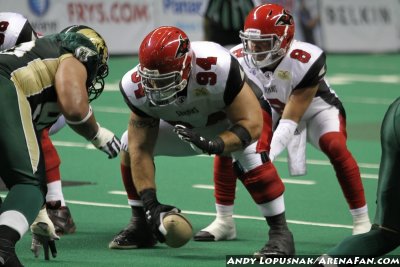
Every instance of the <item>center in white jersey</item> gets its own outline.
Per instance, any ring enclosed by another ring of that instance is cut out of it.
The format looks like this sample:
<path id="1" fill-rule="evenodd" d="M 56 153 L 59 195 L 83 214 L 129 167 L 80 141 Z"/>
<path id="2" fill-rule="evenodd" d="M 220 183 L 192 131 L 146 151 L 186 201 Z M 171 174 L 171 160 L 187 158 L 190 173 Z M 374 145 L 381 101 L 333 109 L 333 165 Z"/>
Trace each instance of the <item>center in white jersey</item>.
<path id="1" fill-rule="evenodd" d="M 138 72 L 138 66 L 127 72 L 123 77 L 120 84 L 120 89 L 129 107 L 138 115 L 160 118 L 173 124 L 179 123 L 194 127 L 203 127 L 211 125 L 221 120 L 226 119 L 226 115 L 223 109 L 230 104 L 240 91 L 245 81 L 245 73 L 236 58 L 232 56 L 228 50 L 217 44 L 212 42 L 204 42 L 192 42 L 191 47 L 195 55 L 192 60 L 192 67 L 188 82 L 187 88 L 178 94 L 178 98 L 174 103 L 163 106 L 156 106 L 152 104 L 146 96 L 141 83 L 141 79 Z"/>

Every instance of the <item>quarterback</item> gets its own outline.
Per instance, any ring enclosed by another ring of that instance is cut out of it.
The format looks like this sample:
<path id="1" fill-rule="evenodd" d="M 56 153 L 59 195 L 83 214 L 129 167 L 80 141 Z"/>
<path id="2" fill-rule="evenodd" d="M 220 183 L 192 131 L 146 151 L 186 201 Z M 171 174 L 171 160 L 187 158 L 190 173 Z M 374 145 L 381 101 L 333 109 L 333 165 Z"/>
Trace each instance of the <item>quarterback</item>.
<path id="1" fill-rule="evenodd" d="M 263 89 L 264 94 L 272 108 L 274 130 L 269 157 L 272 161 L 276 159 L 284 149 L 288 148 L 288 155 L 289 169 L 292 175 L 302 175 L 306 174 L 305 155 L 305 146 L 307 141 L 324 153 L 329 159 L 335 171 L 337 178 L 349 207 L 353 220 L 353 234 L 368 232 L 371 226 L 359 169 L 357 163 L 347 147 L 346 118 L 345 110 L 339 98 L 329 85 L 325 77 L 326 69 L 326 58 L 324 52 L 316 46 L 311 44 L 294 40 L 295 27 L 293 18 L 289 12 L 279 5 L 273 4 L 266 4 L 254 8 L 248 15 L 245 21 L 244 30 L 239 33 L 243 43 L 234 47 L 230 50 L 238 59 L 250 80 Z M 233 224 L 232 216 L 235 193 L 235 184 L 228 185 L 227 181 L 235 183 L 235 179 L 227 179 L 223 185 L 216 179 L 215 184 L 215 192 L 217 208 L 217 218 L 207 227 L 196 234 L 195 240 L 204 240 L 207 235 L 210 241 L 217 240 L 211 237 L 218 233 L 225 233 L 232 232 Z M 224 210 L 231 210 L 231 215 L 220 216 L 221 205 L 225 206 Z M 215 161 L 220 161 L 222 157 L 216 157 Z"/>

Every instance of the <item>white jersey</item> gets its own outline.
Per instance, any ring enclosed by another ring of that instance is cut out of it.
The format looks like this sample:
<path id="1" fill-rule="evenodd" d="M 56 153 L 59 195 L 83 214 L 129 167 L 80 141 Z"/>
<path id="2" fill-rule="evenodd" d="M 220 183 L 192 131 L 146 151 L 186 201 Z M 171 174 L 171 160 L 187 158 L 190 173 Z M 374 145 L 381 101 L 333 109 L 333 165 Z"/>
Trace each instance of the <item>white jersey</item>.
<path id="1" fill-rule="evenodd" d="M 193 127 L 205 127 L 226 119 L 224 108 L 229 105 L 240 91 L 244 84 L 245 76 L 242 68 L 236 59 L 224 48 L 218 44 L 211 42 L 192 42 L 191 47 L 195 55 L 193 58 L 192 67 L 188 82 L 187 88 L 178 94 L 178 98 L 174 103 L 164 106 L 153 106 L 143 91 L 138 70 L 138 66 L 127 72 L 123 77 L 120 84 L 120 89 L 128 105 L 132 111 L 141 116 L 150 116 L 155 118 L 159 118 L 172 124 L 178 123 Z"/>
<path id="2" fill-rule="evenodd" d="M 243 45 L 241 44 L 232 48 L 231 51 L 238 59 L 245 71 L 249 79 L 258 85 L 263 91 L 271 106 L 277 113 L 282 114 L 284 108 L 293 90 L 305 88 L 319 84 L 319 88 L 316 95 L 303 117 L 303 119 L 309 118 L 314 114 L 321 110 L 330 108 L 334 106 L 343 111 L 342 105 L 336 94 L 329 86 L 325 78 L 326 67 L 325 64 L 325 54 L 320 48 L 311 44 L 294 40 L 289 50 L 275 69 L 274 71 L 264 71 L 260 70 L 255 67 L 248 66 L 244 59 L 244 54 L 242 53 Z"/>
<path id="3" fill-rule="evenodd" d="M 24 27 L 28 21 L 23 15 L 17 13 L 7 12 L 0 12 L 0 50 L 8 49 L 14 46 L 17 42 L 20 36 L 23 31 Z"/>

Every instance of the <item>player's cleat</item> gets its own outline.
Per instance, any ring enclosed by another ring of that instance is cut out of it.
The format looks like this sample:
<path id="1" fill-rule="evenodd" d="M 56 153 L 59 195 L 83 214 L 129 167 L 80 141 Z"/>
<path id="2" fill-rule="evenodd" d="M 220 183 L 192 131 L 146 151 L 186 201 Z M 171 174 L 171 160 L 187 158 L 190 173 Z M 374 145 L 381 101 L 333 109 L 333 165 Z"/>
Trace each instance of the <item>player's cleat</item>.
<path id="1" fill-rule="evenodd" d="M 9 240 L 2 238 L 0 238 L 0 266 L 4 266 L 9 267 L 7 266 L 18 267 L 23 267 L 16 254 L 15 253 L 15 247 Z"/>
<path id="2" fill-rule="evenodd" d="M 216 241 L 231 240 L 236 239 L 236 227 L 232 216 L 221 216 L 217 215 L 216 219 L 208 226 L 197 233 L 194 237 L 194 241 L 205 241 L 207 242 L 212 241 Z"/>
<path id="3" fill-rule="evenodd" d="M 156 245 L 157 241 L 152 233 L 150 228 L 147 224 L 144 217 L 144 212 L 142 217 L 132 216 L 129 223 L 126 228 L 125 228 L 117 234 L 109 244 L 109 249 L 128 249 L 143 248 L 147 248 L 152 247 Z"/>
<path id="4" fill-rule="evenodd" d="M 254 256 L 260 258 L 264 257 L 265 258 L 277 257 L 286 256 L 291 256 L 295 255 L 295 250 L 294 241 L 292 233 L 288 230 L 269 230 L 269 240 L 264 247 L 260 250 L 254 253 Z"/>
<path id="5" fill-rule="evenodd" d="M 368 213 L 362 213 L 364 214 L 354 215 L 353 216 L 353 229 L 352 234 L 355 235 L 365 233 L 370 231 L 372 224 L 371 226 L 370 220 L 368 216 Z"/>
<path id="6" fill-rule="evenodd" d="M 76 231 L 76 226 L 73 219 L 70 211 L 68 207 L 64 206 L 61 206 L 61 201 L 52 201 L 46 203 L 46 207 L 47 211 L 49 217 L 53 223 L 54 224 L 57 235 L 61 235 L 72 234 Z"/>

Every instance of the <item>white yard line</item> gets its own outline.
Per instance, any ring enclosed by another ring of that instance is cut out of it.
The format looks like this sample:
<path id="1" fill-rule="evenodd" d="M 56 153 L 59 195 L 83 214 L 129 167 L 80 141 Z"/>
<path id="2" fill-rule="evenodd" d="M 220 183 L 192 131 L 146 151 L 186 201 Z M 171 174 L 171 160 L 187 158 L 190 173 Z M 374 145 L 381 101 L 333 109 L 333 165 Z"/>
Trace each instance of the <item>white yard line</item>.
<path id="1" fill-rule="evenodd" d="M 73 200 L 66 200 L 66 203 L 71 204 L 90 206 L 102 207 L 121 208 L 125 208 L 129 209 L 131 207 L 128 205 L 121 205 L 106 203 L 93 202 Z M 352 229 L 352 226 L 350 225 L 337 224 L 327 223 L 312 222 L 295 220 L 287 220 L 288 223 L 303 225 L 317 226 L 322 227 L 339 228 L 343 228 Z M 215 217 L 217 213 L 209 212 L 192 211 L 186 210 L 182 210 L 182 213 L 186 214 Z M 236 214 L 232 217 L 239 219 L 256 220 L 260 220 L 264 221 L 266 219 L 263 217 L 254 216 L 240 215 Z"/>

